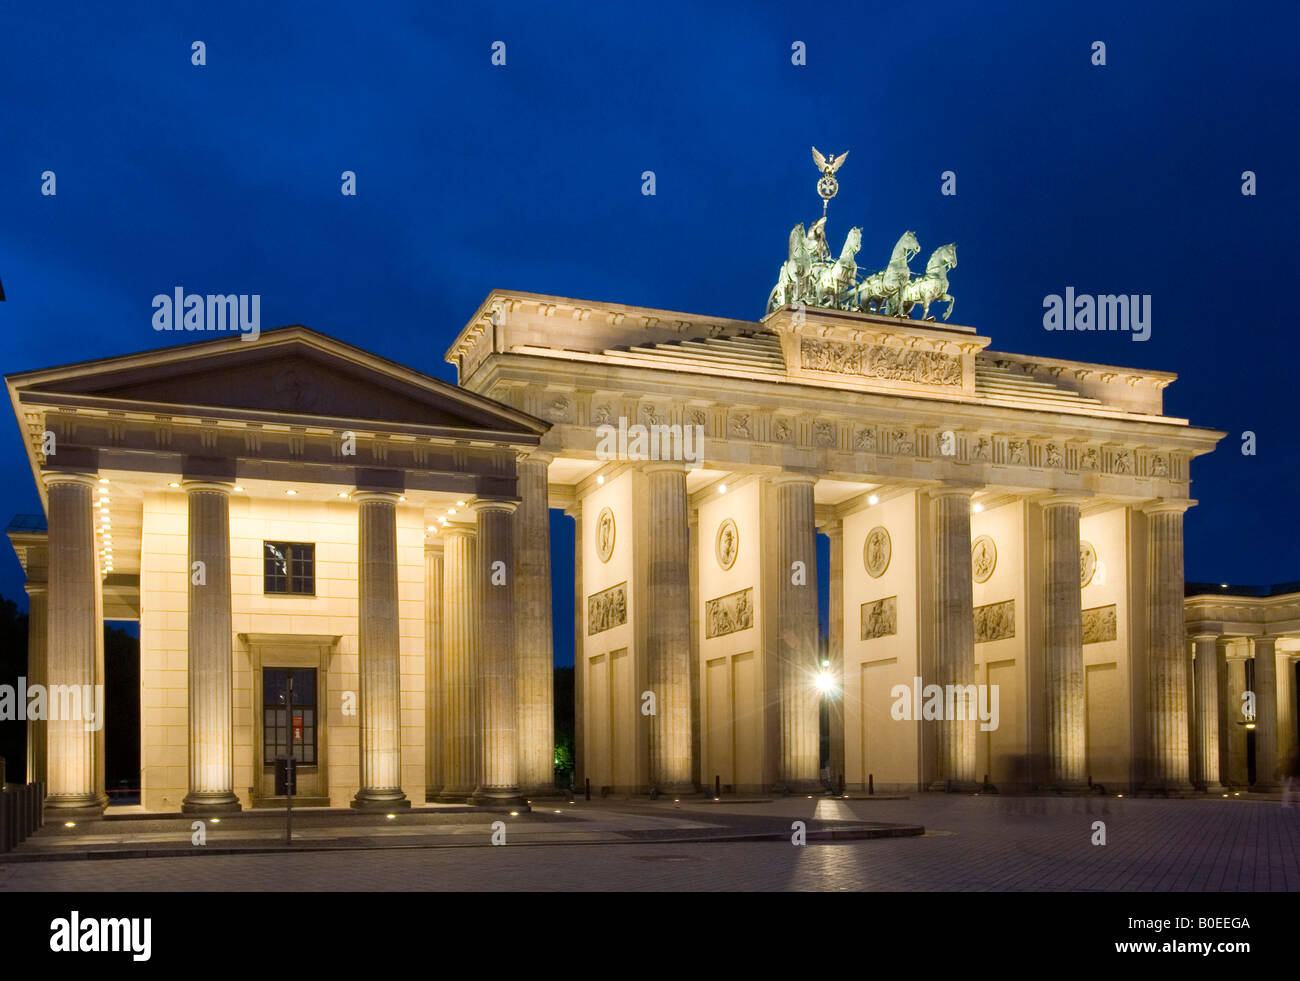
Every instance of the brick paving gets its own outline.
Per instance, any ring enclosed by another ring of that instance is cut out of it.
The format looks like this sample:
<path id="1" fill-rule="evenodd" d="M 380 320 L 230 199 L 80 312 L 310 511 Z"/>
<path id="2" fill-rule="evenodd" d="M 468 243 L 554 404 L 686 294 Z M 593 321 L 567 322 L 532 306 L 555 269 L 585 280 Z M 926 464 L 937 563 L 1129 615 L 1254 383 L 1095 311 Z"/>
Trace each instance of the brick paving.
<path id="1" fill-rule="evenodd" d="M 705 824 L 722 813 L 792 821 L 841 820 L 924 824 L 928 833 L 920 837 L 792 845 L 781 842 L 680 844 L 626 840 L 621 843 L 479 847 L 211 856 L 195 860 L 178 858 L 0 864 L 0 891 L 430 890 L 845 891 L 881 890 L 1028 891 L 1300 891 L 1300 809 L 1284 809 L 1274 802 L 1250 800 L 1071 799 L 974 797 L 924 794 L 905 800 L 788 799 L 743 804 L 616 802 L 576 806 L 599 821 L 641 823 L 640 815 L 662 815 L 664 825 L 680 819 Z M 1093 846 L 1093 822 L 1104 821 L 1108 843 Z"/>

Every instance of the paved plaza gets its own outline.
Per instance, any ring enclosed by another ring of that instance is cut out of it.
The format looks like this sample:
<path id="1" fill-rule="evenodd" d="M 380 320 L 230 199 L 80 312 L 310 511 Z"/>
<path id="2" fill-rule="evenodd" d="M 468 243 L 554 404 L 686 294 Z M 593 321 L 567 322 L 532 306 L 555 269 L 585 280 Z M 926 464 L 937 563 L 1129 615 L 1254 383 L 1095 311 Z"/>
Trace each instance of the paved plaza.
<path id="1" fill-rule="evenodd" d="M 467 815 L 454 840 L 394 849 L 392 835 L 373 838 L 380 847 L 288 853 L 188 855 L 184 857 L 0 863 L 0 891 L 434 890 L 835 891 L 1300 891 L 1300 808 L 1283 809 L 1277 800 L 998 797 L 923 794 L 900 800 L 783 799 L 742 803 L 600 802 L 554 805 L 574 822 L 518 826 L 505 846 L 491 846 L 489 824 L 500 815 Z M 769 830 L 800 820 L 815 828 L 835 822 L 925 828 L 925 834 L 861 840 L 814 840 L 801 848 L 780 840 L 742 840 L 745 827 Z M 1104 822 L 1106 844 L 1095 844 L 1097 822 Z M 711 834 L 732 840 L 671 841 Z M 577 837 L 555 843 L 568 826 Z"/>

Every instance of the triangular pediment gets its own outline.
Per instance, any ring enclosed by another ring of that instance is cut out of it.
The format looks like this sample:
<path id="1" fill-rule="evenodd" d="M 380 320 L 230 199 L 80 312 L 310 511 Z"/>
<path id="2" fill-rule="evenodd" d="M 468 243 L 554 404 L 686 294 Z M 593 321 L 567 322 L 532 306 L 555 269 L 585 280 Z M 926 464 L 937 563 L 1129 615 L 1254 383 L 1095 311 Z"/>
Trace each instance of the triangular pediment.
<path id="1" fill-rule="evenodd" d="M 467 438 L 478 432 L 538 437 L 548 424 L 485 397 L 412 370 L 302 327 L 289 327 L 265 332 L 254 342 L 233 337 L 14 376 L 8 382 L 17 391 L 78 398 L 126 408 L 136 407 L 185 413 L 212 409 L 301 419 L 361 421 L 398 426 L 465 431 Z"/>

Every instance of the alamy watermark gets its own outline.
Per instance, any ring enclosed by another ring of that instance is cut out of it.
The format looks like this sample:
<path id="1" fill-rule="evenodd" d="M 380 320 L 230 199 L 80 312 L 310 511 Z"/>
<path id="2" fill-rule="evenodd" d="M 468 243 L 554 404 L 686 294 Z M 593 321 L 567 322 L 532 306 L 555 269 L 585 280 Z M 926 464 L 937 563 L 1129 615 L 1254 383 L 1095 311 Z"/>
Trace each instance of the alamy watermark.
<path id="1" fill-rule="evenodd" d="M 896 721 L 932 720 L 951 720 L 980 721 L 980 731 L 993 731 L 999 727 L 999 685 L 922 685 L 922 677 L 915 676 L 912 685 L 898 684 L 891 687 L 890 696 L 895 700 L 890 710 L 891 717 Z"/>
<path id="2" fill-rule="evenodd" d="M 255 341 L 260 335 L 260 294 L 188 294 L 178 285 L 171 294 L 157 294 L 152 301 L 153 310 L 152 323 L 154 331 L 191 331 L 240 332 L 243 340 Z"/>
<path id="3" fill-rule="evenodd" d="M 704 425 L 680 425 L 628 423 L 626 417 L 620 417 L 617 426 L 605 423 L 596 427 L 597 437 L 596 457 L 601 460 L 672 461 L 685 463 L 688 469 L 697 469 L 703 464 Z"/>
<path id="4" fill-rule="evenodd" d="M 1102 295 L 1076 294 L 1074 287 L 1067 287 L 1064 295 L 1050 294 L 1043 299 L 1044 314 L 1043 321 L 1044 329 L 1050 331 L 1130 331 L 1133 342 L 1149 340 L 1151 328 L 1151 294 L 1140 295 L 1110 294 Z"/>
<path id="5" fill-rule="evenodd" d="M 19 676 L 17 685 L 0 684 L 0 721 L 83 721 L 85 731 L 98 731 L 104 724 L 104 685 L 55 685 L 47 687 L 39 683 L 28 686 L 24 676 Z"/>

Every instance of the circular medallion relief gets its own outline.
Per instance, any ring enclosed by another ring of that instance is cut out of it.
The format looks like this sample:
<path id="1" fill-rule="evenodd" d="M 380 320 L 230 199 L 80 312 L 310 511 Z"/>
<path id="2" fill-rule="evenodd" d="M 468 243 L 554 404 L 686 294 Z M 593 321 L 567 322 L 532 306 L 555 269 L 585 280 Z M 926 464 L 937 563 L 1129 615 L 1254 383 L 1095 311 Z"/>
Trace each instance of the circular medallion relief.
<path id="1" fill-rule="evenodd" d="M 1096 571 L 1097 559 L 1094 547 L 1089 541 L 1081 541 L 1079 554 L 1080 570 L 1080 580 L 1081 588 L 1089 585 L 1093 578 Z"/>
<path id="2" fill-rule="evenodd" d="M 985 583 L 991 576 L 996 566 L 997 554 L 995 543 L 990 536 L 980 535 L 973 544 L 971 555 L 973 580 L 977 583 Z"/>
<path id="3" fill-rule="evenodd" d="M 865 541 L 863 555 L 866 571 L 874 578 L 881 576 L 888 568 L 891 557 L 891 539 L 886 529 L 882 526 L 877 526 L 868 533 Z"/>
<path id="4" fill-rule="evenodd" d="M 738 550 L 738 531 L 733 519 L 728 518 L 719 525 L 715 540 L 715 553 L 719 566 L 724 570 L 730 570 L 736 561 Z"/>
<path id="5" fill-rule="evenodd" d="M 607 562 L 611 558 L 615 540 L 615 524 L 613 512 L 610 508 L 606 507 L 599 514 L 596 527 L 596 540 L 598 556 L 602 562 Z"/>

